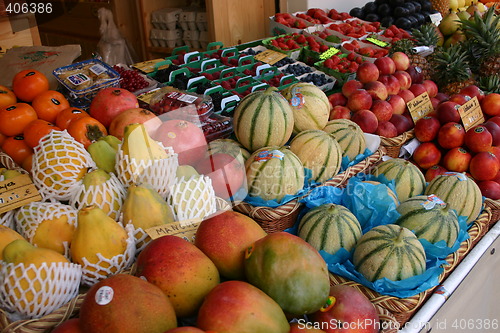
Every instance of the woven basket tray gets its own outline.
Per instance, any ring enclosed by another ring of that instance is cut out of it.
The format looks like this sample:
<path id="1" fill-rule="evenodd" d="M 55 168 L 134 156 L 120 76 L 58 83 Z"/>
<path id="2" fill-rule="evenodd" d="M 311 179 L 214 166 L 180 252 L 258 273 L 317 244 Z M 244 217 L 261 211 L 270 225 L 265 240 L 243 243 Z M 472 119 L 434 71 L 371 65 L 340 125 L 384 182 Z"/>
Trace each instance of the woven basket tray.
<path id="1" fill-rule="evenodd" d="M 494 200 L 487 198 L 485 200 L 485 205 L 490 208 L 491 212 L 491 216 L 490 223 L 489 227 L 491 228 L 496 222 L 500 220 L 500 200 Z"/>
<path id="2" fill-rule="evenodd" d="M 386 154 L 391 157 L 395 158 L 399 157 L 400 150 L 403 145 L 410 140 L 414 138 L 414 130 L 412 129 L 400 135 L 392 138 L 381 137 L 381 146 L 385 147 L 386 151 Z"/>
<path id="3" fill-rule="evenodd" d="M 420 307 L 432 294 L 438 286 L 429 289 L 414 296 L 402 299 L 397 297 L 392 296 L 382 295 L 358 283 L 334 274 L 330 274 L 330 280 L 331 284 L 344 284 L 354 287 L 362 292 L 375 304 L 379 305 L 388 310 L 396 319 L 402 327 Z M 444 266 L 444 271 L 439 277 L 439 282 L 442 282 L 455 268 L 487 232 L 491 215 L 489 207 L 486 207 L 480 215 L 474 222 L 469 231 L 470 238 L 463 242 L 460 247 L 456 252 L 450 254 L 446 259 L 448 265 Z"/>

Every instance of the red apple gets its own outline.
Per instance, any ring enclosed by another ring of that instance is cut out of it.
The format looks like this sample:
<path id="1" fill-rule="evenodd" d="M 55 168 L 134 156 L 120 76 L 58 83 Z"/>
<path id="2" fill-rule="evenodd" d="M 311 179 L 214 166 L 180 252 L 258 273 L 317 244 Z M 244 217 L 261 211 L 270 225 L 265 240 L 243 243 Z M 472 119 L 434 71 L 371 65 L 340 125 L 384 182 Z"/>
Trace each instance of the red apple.
<path id="1" fill-rule="evenodd" d="M 374 113 L 371 111 L 366 109 L 362 109 L 354 113 L 351 119 L 353 121 L 360 126 L 361 129 L 366 133 L 375 133 L 376 130 L 378 126 L 378 120 Z"/>
<path id="2" fill-rule="evenodd" d="M 450 122 L 445 124 L 439 129 L 437 139 L 438 143 L 442 148 L 446 149 L 450 149 L 462 146 L 464 144 L 465 136 L 465 131 L 464 127 L 460 124 L 455 122 Z"/>
<path id="3" fill-rule="evenodd" d="M 421 68 L 417 66 L 414 66 L 410 65 L 406 71 L 409 73 L 412 79 L 412 83 L 417 84 L 422 83 L 424 79 L 423 73 Z"/>
<path id="4" fill-rule="evenodd" d="M 425 170 L 435 165 L 439 164 L 441 157 L 441 152 L 437 146 L 432 142 L 426 142 L 419 145 L 414 151 L 412 156 L 415 163 L 421 168 Z"/>
<path id="5" fill-rule="evenodd" d="M 454 94 L 449 97 L 448 101 L 454 102 L 460 105 L 462 105 L 469 101 L 471 99 L 469 96 L 460 94 Z"/>
<path id="6" fill-rule="evenodd" d="M 439 121 L 436 117 L 428 116 L 424 116 L 417 121 L 414 128 L 415 137 L 421 142 L 428 142 L 434 140 L 437 136 L 441 125 Z"/>
<path id="7" fill-rule="evenodd" d="M 427 92 L 427 90 L 423 83 L 419 84 L 412 84 L 409 88 L 410 92 L 411 90 L 415 96 L 416 97 L 417 97 L 422 94 L 426 92 Z"/>
<path id="8" fill-rule="evenodd" d="M 379 122 L 377 129 L 374 133 L 382 137 L 391 138 L 397 136 L 398 134 L 397 130 L 394 124 L 388 121 L 382 121 L 384 122 Z"/>
<path id="9" fill-rule="evenodd" d="M 397 95 L 401 96 L 404 100 L 406 104 L 407 103 L 411 101 L 411 100 L 415 98 L 415 95 L 410 90 L 406 89 L 405 90 L 401 90 Z"/>
<path id="10" fill-rule="evenodd" d="M 492 116 L 500 116 L 500 94 L 496 93 L 490 93 L 483 98 L 481 102 L 481 108 L 483 112 L 487 115 Z"/>
<path id="11" fill-rule="evenodd" d="M 357 78 L 360 82 L 365 83 L 372 81 L 376 81 L 379 77 L 379 70 L 377 66 L 373 63 L 367 61 L 360 64 L 356 72 Z"/>
<path id="12" fill-rule="evenodd" d="M 442 163 L 443 167 L 450 171 L 457 172 L 464 172 L 468 170 L 472 155 L 462 147 L 456 147 L 449 150 L 443 157 Z"/>
<path id="13" fill-rule="evenodd" d="M 482 152 L 487 152 L 492 146 L 493 139 L 491 134 L 485 126 L 481 125 L 476 125 L 468 130 L 465 135 L 465 139 L 464 142 L 467 147 L 473 152 L 477 153 Z"/>
<path id="14" fill-rule="evenodd" d="M 393 110 L 393 114 L 403 114 L 405 111 L 407 107 L 405 102 L 403 98 L 399 95 L 389 95 L 387 99 L 385 100 L 388 101 L 391 105 Z"/>
<path id="15" fill-rule="evenodd" d="M 453 122 L 457 123 L 461 122 L 461 118 L 458 109 L 460 106 L 459 104 L 451 101 L 447 101 L 439 104 L 436 110 L 437 116 L 442 125 L 449 122 Z"/>
<path id="16" fill-rule="evenodd" d="M 378 313 L 372 302 L 362 293 L 355 288 L 347 285 L 333 285 L 330 290 L 330 294 L 334 299 L 333 305 L 329 309 L 318 311 L 310 315 L 311 322 L 319 323 L 326 333 L 337 333 L 341 332 L 350 333 L 374 333 L 378 332 L 380 326 Z"/>
<path id="17" fill-rule="evenodd" d="M 492 180 L 489 180 L 485 181 L 481 181 L 477 184 L 481 192 L 484 197 L 489 198 L 493 200 L 499 200 L 500 198 L 500 184 L 497 182 Z"/>
<path id="18" fill-rule="evenodd" d="M 350 109 L 345 106 L 336 105 L 331 109 L 329 117 L 329 120 L 336 119 L 350 119 L 351 117 L 351 113 Z"/>
<path id="19" fill-rule="evenodd" d="M 409 89 L 412 83 L 410 74 L 408 72 L 404 71 L 397 71 L 392 75 L 397 78 L 400 83 L 400 89 L 402 90 Z"/>
<path id="20" fill-rule="evenodd" d="M 424 80 L 422 83 L 426 89 L 426 90 L 428 94 L 431 98 L 436 96 L 438 92 L 438 87 L 436 83 L 434 81 L 430 80 Z"/>
<path id="21" fill-rule="evenodd" d="M 384 122 L 389 121 L 393 114 L 392 105 L 388 102 L 384 100 L 374 100 L 370 109 L 375 115 L 377 118 L 379 122 Z"/>
<path id="22" fill-rule="evenodd" d="M 449 98 L 450 97 L 446 94 L 441 92 L 438 92 L 435 97 L 436 98 L 441 102 L 447 101 Z"/>
<path id="23" fill-rule="evenodd" d="M 346 82 L 345 82 L 342 87 L 341 90 L 342 90 L 342 94 L 347 98 L 353 93 L 357 90 L 363 88 L 363 83 L 357 80 L 350 80 Z"/>
<path id="24" fill-rule="evenodd" d="M 485 151 L 478 153 L 471 158 L 469 170 L 473 178 L 477 181 L 491 180 L 495 178 L 500 169 L 500 163 L 496 156 L 489 152 Z"/>
<path id="25" fill-rule="evenodd" d="M 391 75 L 381 75 L 378 80 L 383 83 L 386 87 L 387 91 L 389 95 L 398 94 L 401 89 L 401 86 L 399 81 L 395 76 Z"/>
<path id="26" fill-rule="evenodd" d="M 369 82 L 364 84 L 363 88 L 372 96 L 372 99 L 377 100 L 386 100 L 388 96 L 387 88 L 386 87 L 382 82 L 378 81 L 371 81 Z"/>
<path id="27" fill-rule="evenodd" d="M 340 92 L 336 92 L 328 96 L 328 99 L 332 108 L 338 105 L 345 106 L 347 102 L 347 98 L 344 94 Z"/>
<path id="28" fill-rule="evenodd" d="M 449 171 L 448 170 L 442 166 L 438 165 L 435 165 L 426 170 L 424 177 L 425 177 L 426 182 L 429 182 L 437 176 L 445 173 Z"/>
<path id="29" fill-rule="evenodd" d="M 374 63 L 377 67 L 378 68 L 381 75 L 387 75 L 394 74 L 396 70 L 396 65 L 392 58 L 386 56 L 384 57 L 380 57 L 376 59 L 375 59 Z"/>
<path id="30" fill-rule="evenodd" d="M 364 109 L 370 109 L 373 101 L 371 96 L 366 90 L 362 89 L 359 89 L 354 92 L 348 97 L 347 105 L 346 105 L 351 111 L 355 112 Z"/>
<path id="31" fill-rule="evenodd" d="M 399 52 L 394 52 L 391 56 L 391 57 L 395 64 L 397 72 L 398 71 L 406 71 L 410 65 L 410 61 L 408 56 L 403 52 L 397 51 Z"/>
<path id="32" fill-rule="evenodd" d="M 477 97 L 479 102 L 483 99 L 485 95 L 484 93 L 478 86 L 474 85 L 470 85 L 461 89 L 459 93 L 463 95 L 466 95 L 472 98 L 475 97 Z"/>
<path id="33" fill-rule="evenodd" d="M 483 125 L 486 127 L 492 136 L 492 144 L 493 146 L 497 146 L 500 145 L 500 126 L 496 123 L 492 121 L 486 121 Z"/>
<path id="34" fill-rule="evenodd" d="M 394 124 L 398 132 L 398 136 L 405 132 L 409 131 L 413 126 L 413 122 L 405 116 L 403 115 L 397 114 L 393 114 L 393 115 L 390 120 L 390 122 Z"/>

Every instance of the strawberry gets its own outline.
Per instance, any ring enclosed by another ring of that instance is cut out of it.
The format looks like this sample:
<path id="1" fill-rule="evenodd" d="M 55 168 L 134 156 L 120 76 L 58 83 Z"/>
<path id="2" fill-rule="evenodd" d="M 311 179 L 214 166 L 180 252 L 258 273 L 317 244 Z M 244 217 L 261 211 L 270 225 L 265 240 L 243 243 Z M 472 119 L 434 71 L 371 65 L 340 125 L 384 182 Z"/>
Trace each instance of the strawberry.
<path id="1" fill-rule="evenodd" d="M 333 67 L 335 64 L 332 58 L 328 58 L 324 61 L 323 65 L 328 68 L 333 68 Z"/>
<path id="2" fill-rule="evenodd" d="M 324 44 L 321 44 L 319 50 L 321 51 L 319 52 L 324 52 L 328 50 L 329 48 L 329 46 Z"/>
<path id="3" fill-rule="evenodd" d="M 284 43 L 280 42 L 279 44 L 278 42 L 278 48 L 282 49 L 283 50 L 289 50 L 289 47 Z"/>
<path id="4" fill-rule="evenodd" d="M 299 36 L 295 38 L 295 41 L 300 44 L 305 44 L 307 41 L 305 36 L 303 35 L 297 35 Z"/>
<path id="5" fill-rule="evenodd" d="M 347 59 L 351 61 L 355 59 L 356 56 L 354 52 L 350 52 L 347 56 Z"/>

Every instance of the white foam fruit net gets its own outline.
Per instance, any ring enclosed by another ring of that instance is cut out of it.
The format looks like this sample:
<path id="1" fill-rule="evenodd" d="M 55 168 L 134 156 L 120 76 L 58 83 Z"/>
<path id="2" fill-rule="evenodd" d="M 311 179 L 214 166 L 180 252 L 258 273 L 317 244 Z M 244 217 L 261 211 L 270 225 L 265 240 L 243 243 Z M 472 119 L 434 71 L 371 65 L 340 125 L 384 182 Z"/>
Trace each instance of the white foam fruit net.
<path id="1" fill-rule="evenodd" d="M 82 285 L 87 286 L 91 286 L 106 278 L 129 268 L 134 261 L 136 249 L 133 226 L 126 224 L 125 229 L 128 235 L 127 242 L 127 247 L 124 253 L 115 256 L 111 258 L 107 258 L 99 253 L 96 254 L 99 260 L 94 263 L 90 262 L 87 258 L 82 258 L 83 263 L 82 268 Z"/>
<path id="2" fill-rule="evenodd" d="M 167 196 L 170 186 L 175 183 L 176 176 L 176 172 L 178 165 L 178 156 L 171 147 L 166 147 L 162 145 L 169 157 L 163 159 L 141 160 L 136 159 L 124 154 L 120 147 L 117 153 L 117 157 L 116 170 L 119 178 L 123 184 L 127 187 L 135 183 L 145 183 L 150 184 L 164 199 Z"/>
<path id="3" fill-rule="evenodd" d="M 41 317 L 50 313 L 59 308 L 78 295 L 82 273 L 81 266 L 73 263 L 43 263 L 38 266 L 34 264 L 29 264 L 31 265 L 7 263 L 0 261 L 0 305 L 7 313 L 10 320 L 14 321 L 22 319 L 32 319 Z"/>
<path id="4" fill-rule="evenodd" d="M 60 222 L 54 222 L 61 218 L 65 218 L 65 222 L 69 228 L 65 230 L 75 229 L 77 224 L 77 210 L 70 206 L 56 201 L 49 201 L 47 202 L 32 202 L 18 208 L 15 216 L 16 230 L 27 240 L 32 244 L 38 229 L 42 223 L 51 223 L 53 224 L 52 228 L 62 228 L 61 224 L 55 224 Z M 63 240 L 64 236 L 63 237 L 64 232 L 62 231 L 58 234 L 62 236 L 59 244 L 56 240 L 52 239 L 51 243 L 62 249 L 60 250 L 53 248 L 55 250 L 59 252 L 69 259 L 69 246 L 71 239 L 71 237 L 66 240 Z M 49 230 L 48 226 L 45 230 Z"/>
<path id="5" fill-rule="evenodd" d="M 109 216 L 115 220 L 118 219 L 123 202 L 126 196 L 126 189 L 114 173 L 110 173 L 111 178 L 99 185 L 91 185 L 86 188 L 81 181 L 79 183 L 72 195 L 69 201 L 69 204 L 76 209 L 82 208 L 88 205 L 94 205 L 100 208 Z"/>
<path id="6" fill-rule="evenodd" d="M 203 218 L 216 212 L 216 198 L 211 179 L 207 176 L 201 175 L 199 176 L 193 176 L 189 179 L 181 178 L 175 184 L 170 187 L 170 192 L 167 198 L 167 201 L 173 209 L 174 215 L 177 221 L 181 221 L 189 219 L 199 218 L 203 219 Z"/>
<path id="7" fill-rule="evenodd" d="M 34 148 L 33 163 L 31 172 L 33 181 L 44 198 L 53 198 L 59 200 L 69 200 L 73 191 L 78 184 L 78 182 L 85 174 L 89 168 L 96 168 L 95 162 L 93 161 L 91 156 L 80 142 L 76 141 L 67 131 L 61 131 L 53 130 L 47 135 L 43 137 L 39 145 Z"/>
<path id="8" fill-rule="evenodd" d="M 15 230 L 15 222 L 14 217 L 16 210 L 11 210 L 4 213 L 0 214 L 0 225 L 2 225 L 10 228 Z"/>

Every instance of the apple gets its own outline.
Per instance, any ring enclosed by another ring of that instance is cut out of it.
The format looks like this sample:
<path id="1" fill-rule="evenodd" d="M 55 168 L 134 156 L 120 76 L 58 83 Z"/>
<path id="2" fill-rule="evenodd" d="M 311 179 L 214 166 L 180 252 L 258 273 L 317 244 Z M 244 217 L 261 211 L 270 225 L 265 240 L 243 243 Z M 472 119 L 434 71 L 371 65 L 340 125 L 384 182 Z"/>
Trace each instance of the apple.
<path id="1" fill-rule="evenodd" d="M 405 71 L 397 71 L 392 75 L 397 78 L 400 84 L 400 89 L 403 90 L 408 89 L 411 85 L 412 84 L 411 77 L 409 73 Z"/>
<path id="2" fill-rule="evenodd" d="M 333 305 L 329 308 L 323 309 L 313 313 L 310 316 L 311 321 L 320 324 L 326 333 L 334 333 L 338 332 L 353 333 L 379 333 L 380 321 L 377 310 L 372 302 L 362 293 L 355 288 L 347 285 L 335 285 L 330 287 L 330 294 L 333 298 Z"/>
<path id="3" fill-rule="evenodd" d="M 406 71 L 409 73 L 412 79 L 412 83 L 417 84 L 422 83 L 424 79 L 423 73 L 421 68 L 417 66 L 410 65 Z"/>
<path id="4" fill-rule="evenodd" d="M 460 94 L 454 94 L 449 97 L 448 101 L 451 101 L 456 103 L 460 105 L 462 105 L 469 101 L 471 99 L 469 96 Z"/>
<path id="5" fill-rule="evenodd" d="M 404 100 L 406 104 L 415 98 L 415 95 L 410 90 L 406 89 L 405 90 L 401 90 L 397 95 L 401 96 Z"/>
<path id="6" fill-rule="evenodd" d="M 379 122 L 384 122 L 389 121 L 392 116 L 393 112 L 392 105 L 388 102 L 384 100 L 374 100 L 370 109 L 375 115 L 377 118 Z"/>
<path id="7" fill-rule="evenodd" d="M 426 89 L 427 92 L 430 98 L 432 98 L 436 96 L 438 92 L 438 87 L 436 83 L 434 81 L 430 80 L 424 80 L 422 83 Z"/>
<path id="8" fill-rule="evenodd" d="M 355 112 L 364 109 L 370 109 L 372 105 L 373 100 L 370 94 L 364 89 L 359 89 L 354 92 L 348 97 L 347 105 L 346 105 L 351 111 Z"/>
<path id="9" fill-rule="evenodd" d="M 490 93 L 483 98 L 480 104 L 483 112 L 484 113 L 489 116 L 500 116 L 500 94 L 496 93 Z"/>
<path id="10" fill-rule="evenodd" d="M 466 172 L 469 168 L 469 166 L 472 156 L 468 151 L 461 147 L 456 147 L 447 151 L 443 157 L 442 164 L 443 167 L 450 171 L 457 172 Z"/>
<path id="11" fill-rule="evenodd" d="M 329 120 L 338 119 L 351 119 L 351 113 L 350 109 L 345 106 L 337 105 L 331 109 L 329 117 Z"/>
<path id="12" fill-rule="evenodd" d="M 360 82 L 365 83 L 372 81 L 376 81 L 379 77 L 380 73 L 378 68 L 374 63 L 367 61 L 360 64 L 356 72 L 356 77 Z"/>
<path id="13" fill-rule="evenodd" d="M 434 140 L 437 136 L 441 125 L 439 121 L 436 117 L 428 116 L 424 116 L 415 122 L 414 131 L 415 137 L 421 142 L 428 142 Z"/>
<path id="14" fill-rule="evenodd" d="M 492 144 L 493 146 L 497 146 L 500 145 L 500 126 L 496 123 L 492 121 L 486 121 L 483 125 L 486 127 L 491 134 L 493 139 Z"/>
<path id="15" fill-rule="evenodd" d="M 424 175 L 426 182 L 429 182 L 437 176 L 445 173 L 449 171 L 441 165 L 435 165 L 426 170 L 426 171 Z"/>
<path id="16" fill-rule="evenodd" d="M 410 92 L 411 90 L 415 96 L 416 97 L 417 97 L 422 94 L 426 92 L 427 92 L 427 90 L 423 83 L 419 84 L 412 84 L 409 88 Z"/>
<path id="17" fill-rule="evenodd" d="M 475 97 L 477 97 L 479 102 L 481 102 L 481 101 L 485 96 L 484 92 L 476 85 L 469 85 L 461 89 L 459 93 L 463 95 L 466 95 L 472 98 Z"/>
<path id="18" fill-rule="evenodd" d="M 465 140 L 465 130 L 463 126 L 459 123 L 454 122 L 450 122 L 441 126 L 438 132 L 437 141 L 440 146 L 445 149 L 450 149 L 462 146 Z"/>
<path id="19" fill-rule="evenodd" d="M 382 121 L 384 122 L 379 122 L 377 129 L 374 133 L 382 137 L 390 138 L 394 137 L 398 135 L 398 132 L 394 124 L 388 121 Z"/>
<path id="20" fill-rule="evenodd" d="M 379 69 L 379 73 L 382 75 L 387 75 L 394 74 L 396 70 L 396 65 L 392 58 L 390 57 L 386 56 L 384 57 L 380 57 L 375 59 L 374 63 L 377 67 Z"/>
<path id="21" fill-rule="evenodd" d="M 381 75 L 378 80 L 383 83 L 386 87 L 387 91 L 389 95 L 398 94 L 401 89 L 401 86 L 399 81 L 395 76 L 391 75 Z"/>
<path id="22" fill-rule="evenodd" d="M 488 118 L 488 122 L 489 121 L 493 122 L 500 126 L 500 116 L 494 116 L 490 118 Z"/>
<path id="23" fill-rule="evenodd" d="M 363 89 L 365 89 L 372 97 L 372 99 L 377 100 L 386 100 L 388 96 L 387 88 L 386 87 L 382 82 L 378 81 L 371 81 L 364 84 Z"/>
<path id="24" fill-rule="evenodd" d="M 476 125 L 468 130 L 465 135 L 465 139 L 464 142 L 467 147 L 470 150 L 475 153 L 483 152 L 487 152 L 492 146 L 493 139 L 491 134 L 488 130 L 484 125 Z"/>
<path id="25" fill-rule="evenodd" d="M 328 99 L 332 108 L 338 105 L 345 106 L 347 102 L 347 98 L 344 94 L 340 92 L 335 92 L 337 93 L 330 94 L 328 97 Z"/>
<path id="26" fill-rule="evenodd" d="M 491 180 L 487 180 L 485 181 L 481 181 L 477 184 L 481 192 L 484 197 L 489 198 L 493 200 L 499 200 L 500 198 L 500 185 L 498 182 Z"/>
<path id="27" fill-rule="evenodd" d="M 422 169 L 426 170 L 435 165 L 439 164 L 442 156 L 440 149 L 432 142 L 426 142 L 421 144 L 414 150 L 413 155 L 413 161 Z"/>
<path id="28" fill-rule="evenodd" d="M 394 124 L 397 130 L 399 136 L 403 133 L 408 131 L 413 128 L 413 122 L 405 116 L 401 114 L 393 114 L 393 115 L 389 121 Z"/>
<path id="29" fill-rule="evenodd" d="M 351 119 L 353 121 L 360 126 L 361 129 L 366 133 L 375 133 L 376 130 L 378 126 L 378 120 L 375 114 L 371 111 L 367 109 L 363 109 L 354 113 Z"/>
<path id="30" fill-rule="evenodd" d="M 357 90 L 363 88 L 363 83 L 357 80 L 350 80 L 346 82 L 345 82 L 342 87 L 341 90 L 343 95 L 347 98 L 353 93 Z M 347 99 L 346 102 L 347 104 Z"/>
<path id="31" fill-rule="evenodd" d="M 393 113 L 394 114 L 402 114 L 406 111 L 407 106 L 403 98 L 399 95 L 389 95 L 386 101 L 390 103 L 392 107 Z"/>
<path id="32" fill-rule="evenodd" d="M 460 123 L 461 122 L 461 118 L 459 113 L 458 110 L 460 106 L 458 103 L 450 101 L 446 101 L 439 104 L 436 110 L 437 116 L 442 125 L 443 124 L 450 122 Z"/>
<path id="33" fill-rule="evenodd" d="M 473 178 L 477 181 L 481 181 L 490 180 L 494 179 L 497 174 L 500 170 L 500 163 L 497 157 L 493 154 L 487 151 L 483 151 L 476 154 L 471 158 L 469 170 Z"/>
<path id="34" fill-rule="evenodd" d="M 397 51 L 392 54 L 391 57 L 395 64 L 397 72 L 398 71 L 406 71 L 410 65 L 410 61 L 408 55 L 407 55 L 403 52 Z"/>

